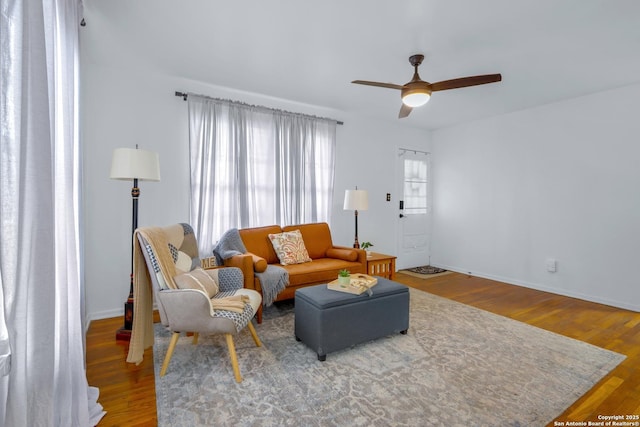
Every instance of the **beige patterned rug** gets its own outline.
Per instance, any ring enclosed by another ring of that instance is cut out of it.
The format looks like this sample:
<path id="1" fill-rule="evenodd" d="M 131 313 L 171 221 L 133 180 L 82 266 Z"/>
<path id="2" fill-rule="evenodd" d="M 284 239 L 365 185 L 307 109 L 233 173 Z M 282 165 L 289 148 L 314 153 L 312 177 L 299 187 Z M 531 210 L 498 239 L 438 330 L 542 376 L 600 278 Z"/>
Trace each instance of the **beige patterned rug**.
<path id="1" fill-rule="evenodd" d="M 256 327 L 264 346 L 257 348 L 246 330 L 235 339 L 243 381 L 240 385 L 235 383 L 224 340 L 220 337 L 202 337 L 195 347 L 187 337 L 180 338 L 165 378 L 159 378 L 159 369 L 169 341 L 169 334 L 157 323 L 154 350 L 158 419 L 160 426 L 472 426 L 543 426 L 555 418 L 623 360 L 625 356 L 411 288 L 410 328 L 407 335 L 395 335 L 329 354 L 325 362 L 318 362 L 316 353 L 294 339 L 293 305 L 287 303 L 265 309 L 264 322 Z"/>

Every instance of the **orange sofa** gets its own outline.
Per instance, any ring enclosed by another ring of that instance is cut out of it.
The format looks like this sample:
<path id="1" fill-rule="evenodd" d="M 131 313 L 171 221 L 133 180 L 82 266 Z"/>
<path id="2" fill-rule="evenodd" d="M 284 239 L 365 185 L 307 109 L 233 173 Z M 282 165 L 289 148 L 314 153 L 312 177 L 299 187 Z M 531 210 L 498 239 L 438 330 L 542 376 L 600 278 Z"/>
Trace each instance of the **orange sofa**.
<path id="1" fill-rule="evenodd" d="M 240 229 L 239 233 L 248 253 L 233 256 L 224 261 L 225 266 L 239 267 L 243 271 L 245 288 L 254 289 L 262 294 L 262 287 L 259 279 L 253 272 L 261 272 L 266 264 L 274 264 L 287 270 L 289 274 L 289 282 L 284 290 L 279 293 L 275 301 L 290 299 L 294 297 L 296 289 L 307 286 L 329 282 L 336 279 L 340 270 L 346 269 L 353 273 L 366 273 L 367 269 L 366 252 L 361 249 L 333 245 L 329 227 L 327 223 L 314 223 L 281 227 L 277 225 L 253 228 Z M 312 261 L 299 264 L 285 265 L 281 264 L 269 238 L 269 234 L 276 234 L 294 230 L 300 230 L 304 244 Z M 262 323 L 262 308 L 257 314 L 258 323 Z"/>

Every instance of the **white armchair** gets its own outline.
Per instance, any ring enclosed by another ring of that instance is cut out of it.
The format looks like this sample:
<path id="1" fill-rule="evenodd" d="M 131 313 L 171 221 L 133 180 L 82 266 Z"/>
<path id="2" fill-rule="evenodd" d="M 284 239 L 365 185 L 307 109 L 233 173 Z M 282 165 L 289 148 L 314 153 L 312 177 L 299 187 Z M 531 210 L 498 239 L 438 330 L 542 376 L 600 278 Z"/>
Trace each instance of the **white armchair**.
<path id="1" fill-rule="evenodd" d="M 187 224 L 177 224 L 163 228 L 140 228 L 136 234 L 141 247 L 152 284 L 154 296 L 162 324 L 168 327 L 173 334 L 159 374 L 164 377 L 181 332 L 194 332 L 193 344 L 197 344 L 199 334 L 223 334 L 225 337 L 236 381 L 242 382 L 234 344 L 233 336 L 247 326 L 257 346 L 262 346 L 251 320 L 261 305 L 261 295 L 257 292 L 243 287 L 244 282 L 241 270 L 237 268 L 202 269 L 198 253 L 197 244 L 192 228 Z"/>

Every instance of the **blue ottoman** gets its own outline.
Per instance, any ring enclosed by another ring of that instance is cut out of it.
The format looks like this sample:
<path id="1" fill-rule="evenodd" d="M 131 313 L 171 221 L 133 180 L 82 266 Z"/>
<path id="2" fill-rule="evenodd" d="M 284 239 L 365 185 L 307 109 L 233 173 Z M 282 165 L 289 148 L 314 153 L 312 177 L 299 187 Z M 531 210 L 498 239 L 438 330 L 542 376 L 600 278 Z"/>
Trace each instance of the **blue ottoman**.
<path id="1" fill-rule="evenodd" d="M 396 333 L 406 334 L 409 326 L 409 289 L 404 285 L 377 276 L 378 282 L 372 289 L 373 293 L 370 297 L 366 292 L 360 295 L 345 293 L 328 289 L 326 284 L 298 289 L 295 294 L 295 338 L 316 351 L 319 361 L 324 361 L 328 353 Z"/>

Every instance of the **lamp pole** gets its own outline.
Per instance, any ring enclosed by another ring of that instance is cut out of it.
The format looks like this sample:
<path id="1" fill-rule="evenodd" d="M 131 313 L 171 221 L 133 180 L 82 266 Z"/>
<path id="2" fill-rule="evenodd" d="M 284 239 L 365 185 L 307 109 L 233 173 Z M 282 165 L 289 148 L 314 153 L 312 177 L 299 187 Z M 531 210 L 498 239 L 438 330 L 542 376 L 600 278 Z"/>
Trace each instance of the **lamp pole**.
<path id="1" fill-rule="evenodd" d="M 124 326 L 116 331 L 116 340 L 130 340 L 133 325 L 134 309 L 134 272 L 133 270 L 134 244 L 133 240 L 135 231 L 138 227 L 138 204 L 140 193 L 138 185 L 139 180 L 160 181 L 159 161 L 157 153 L 144 150 L 138 150 L 137 144 L 135 149 L 124 148 L 116 149 L 113 154 L 111 174 L 111 179 L 124 180 L 133 180 L 133 186 L 131 190 L 132 204 L 132 225 L 130 242 L 131 248 L 130 271 L 130 285 L 128 298 L 124 304 Z"/>
<path id="2" fill-rule="evenodd" d="M 353 247 L 359 249 L 360 247 L 358 239 L 358 209 L 354 210 L 355 222 L 355 238 L 354 242 Z"/>
<path id="3" fill-rule="evenodd" d="M 367 191 L 363 190 L 358 190 L 357 185 L 355 190 L 346 190 L 345 193 L 344 206 L 342 207 L 346 210 L 354 210 L 355 226 L 355 237 L 353 247 L 359 250 L 360 246 L 358 238 L 358 218 L 359 210 L 368 210 L 368 195 Z"/>
<path id="4" fill-rule="evenodd" d="M 130 280 L 130 286 L 129 295 L 125 303 L 124 322 L 124 328 L 118 332 L 121 333 L 129 334 L 132 329 L 133 321 L 133 304 L 134 300 L 133 295 L 134 290 L 133 287 L 133 265 L 134 247 L 133 238 L 138 222 L 138 201 L 140 194 L 140 190 L 138 186 L 138 178 L 133 178 L 133 186 L 131 191 L 132 201 L 132 214 L 131 249 Z"/>

